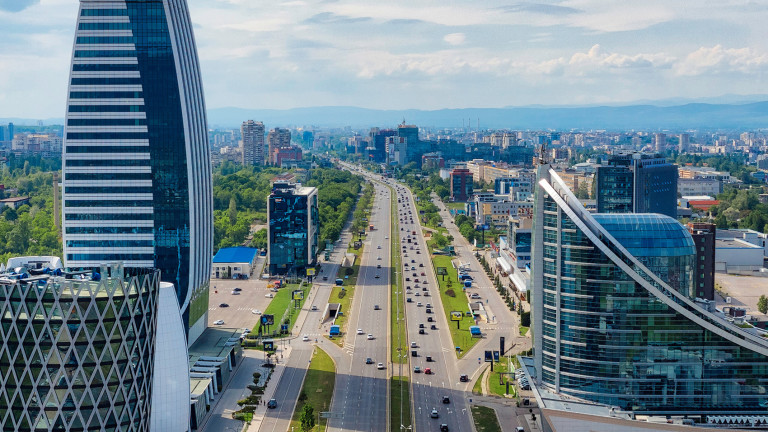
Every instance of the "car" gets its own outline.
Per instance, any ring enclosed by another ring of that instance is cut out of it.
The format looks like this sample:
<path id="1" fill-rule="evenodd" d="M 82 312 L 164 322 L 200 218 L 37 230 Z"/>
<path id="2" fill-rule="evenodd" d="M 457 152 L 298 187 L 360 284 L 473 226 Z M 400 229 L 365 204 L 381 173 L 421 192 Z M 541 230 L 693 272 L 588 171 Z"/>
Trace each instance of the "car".
<path id="1" fill-rule="evenodd" d="M 412 258 L 411 263 L 415 263 L 417 262 L 413 259 Z"/>
<path id="2" fill-rule="evenodd" d="M 437 329 L 436 325 L 432 324 L 430 328 L 432 330 L 437 330 Z"/>
<path id="3" fill-rule="evenodd" d="M 413 302 L 411 301 L 413 300 L 409 297 L 405 300 L 409 303 Z"/>
<path id="4" fill-rule="evenodd" d="M 441 424 L 440 427 L 440 432 L 448 432 L 449 430 L 449 428 L 447 424 Z"/>
<path id="5" fill-rule="evenodd" d="M 414 282 L 419 282 L 421 281 L 417 278 L 414 278 Z"/>
<path id="6" fill-rule="evenodd" d="M 411 344 L 411 348 L 417 348 L 417 343 L 414 341 L 412 341 Z"/>
<path id="7" fill-rule="evenodd" d="M 432 309 L 428 308 L 427 307 L 425 312 L 428 314 L 431 314 L 432 313 Z"/>
<path id="8" fill-rule="evenodd" d="M 377 249 L 381 249 L 381 245 L 379 245 L 378 244 Z"/>
<path id="9" fill-rule="evenodd" d="M 472 299 L 479 299 L 481 298 L 479 294 L 478 293 L 474 293 L 469 297 Z"/>
<path id="10" fill-rule="evenodd" d="M 251 314 L 261 315 L 262 313 L 261 311 L 257 309 L 253 309 L 251 312 L 253 313 Z"/>
<path id="11" fill-rule="evenodd" d="M 450 402 L 450 398 L 447 396 L 443 396 L 442 401 L 443 404 L 449 404 Z"/>
<path id="12" fill-rule="evenodd" d="M 425 374 L 430 375 L 432 374 L 432 372 L 431 368 L 425 368 L 424 371 Z"/>
<path id="13" fill-rule="evenodd" d="M 371 334 L 368 334 L 367 337 L 368 340 L 373 340 L 374 338 L 375 337 Z"/>
<path id="14" fill-rule="evenodd" d="M 439 418 L 439 414 L 437 410 L 433 408 L 433 409 L 430 413 L 430 417 L 433 418 Z"/>
<path id="15" fill-rule="evenodd" d="M 219 303 L 219 307 L 224 308 L 229 307 L 229 304 L 225 303 L 221 303 L 220 305 Z"/>
<path id="16" fill-rule="evenodd" d="M 421 368 L 418 366 L 414 366 L 413 371 L 415 373 L 421 373 Z"/>
<path id="17" fill-rule="evenodd" d="M 243 290 L 242 289 L 238 287 L 236 287 L 232 290 L 235 292 L 239 292 Z"/>
<path id="18" fill-rule="evenodd" d="M 430 322 L 434 322 L 434 321 L 433 317 L 427 317 L 427 321 Z"/>
<path id="19" fill-rule="evenodd" d="M 233 290 L 232 292 L 231 290 L 231 294 L 234 295 L 240 295 L 240 292 L 238 291 Z"/>
<path id="20" fill-rule="evenodd" d="M 277 403 L 276 399 L 272 398 L 274 399 L 270 399 L 267 404 L 267 408 L 272 409 L 278 408 L 277 407 Z"/>
<path id="21" fill-rule="evenodd" d="M 380 310 L 380 306 L 377 304 L 378 305 L 374 305 L 374 310 Z"/>
<path id="22" fill-rule="evenodd" d="M 428 308 L 432 308 L 432 305 L 429 303 L 427 303 L 426 306 Z"/>
<path id="23" fill-rule="evenodd" d="M 411 268 L 412 272 L 413 271 L 416 269 L 413 265 Z M 414 275 L 415 276 L 416 276 L 415 272 Z"/>
<path id="24" fill-rule="evenodd" d="M 252 330 L 250 329 L 246 329 L 248 328 L 244 329 L 242 333 L 245 335 L 246 334 L 250 334 Z"/>
<path id="25" fill-rule="evenodd" d="M 418 352 L 416 350 L 412 350 L 411 352 L 411 356 L 414 357 L 418 357 Z"/>
<path id="26" fill-rule="evenodd" d="M 429 297 L 427 296 L 431 296 L 429 292 L 428 292 L 425 287 L 424 291 L 425 291 L 423 295 Z"/>
<path id="27" fill-rule="evenodd" d="M 377 256 L 377 260 L 381 260 L 383 259 L 379 256 L 378 258 Z"/>
<path id="28" fill-rule="evenodd" d="M 309 309 L 312 311 L 317 311 L 318 309 L 316 305 L 311 305 L 313 306 Z"/>
<path id="29" fill-rule="evenodd" d="M 421 329 L 425 328 L 425 326 L 422 322 L 421 324 L 420 322 L 419 327 Z"/>
<path id="30" fill-rule="evenodd" d="M 516 426 L 515 432 L 525 432 L 525 429 L 522 427 L 518 426 L 517 428 Z"/>
<path id="31" fill-rule="evenodd" d="M 423 263 L 421 263 L 420 262 L 419 267 L 424 267 Z"/>
<path id="32" fill-rule="evenodd" d="M 420 254 L 420 251 L 418 250 L 416 250 L 416 254 Z"/>
<path id="33" fill-rule="evenodd" d="M 468 382 L 469 380 L 468 375 L 464 374 L 462 374 L 459 379 L 461 383 L 462 382 Z"/>
<path id="34" fill-rule="evenodd" d="M 405 281 L 410 281 L 410 279 L 411 278 L 407 277 L 406 276 Z"/>
<path id="35" fill-rule="evenodd" d="M 382 268 L 381 264 L 378 264 L 377 267 L 377 269 L 381 269 Z"/>
<path id="36" fill-rule="evenodd" d="M 369 357 L 367 357 L 365 363 L 368 364 L 373 364 L 373 360 Z"/>
<path id="37" fill-rule="evenodd" d="M 357 330 L 357 334 L 360 335 L 364 334 L 363 330 L 359 328 Z"/>
<path id="38" fill-rule="evenodd" d="M 212 323 L 215 325 L 223 325 L 224 323 L 224 321 L 222 320 L 217 320 Z"/>
<path id="39" fill-rule="evenodd" d="M 421 307 L 422 305 L 421 301 L 420 303 L 419 301 L 417 304 L 417 307 Z"/>
<path id="40" fill-rule="evenodd" d="M 271 293 L 268 293 L 264 296 L 267 298 L 272 298 L 275 296 Z"/>
<path id="41" fill-rule="evenodd" d="M 375 276 L 376 279 L 380 278 L 380 276 L 381 275 L 377 274 Z"/>
<path id="42" fill-rule="evenodd" d="M 414 276 L 418 276 L 419 275 L 415 272 L 413 272 L 412 275 L 412 276 L 416 277 Z"/>
<path id="43" fill-rule="evenodd" d="M 413 295 L 418 296 L 422 295 L 418 292 L 417 292 Z"/>
<path id="44" fill-rule="evenodd" d="M 383 363 L 380 362 L 377 364 L 377 368 L 380 369 L 380 370 L 385 368 Z"/>
<path id="45" fill-rule="evenodd" d="M 425 335 L 426 333 L 424 329 L 419 329 L 419 334 L 421 335 Z"/>
<path id="46" fill-rule="evenodd" d="M 302 339 L 305 343 L 306 342 L 310 340 L 308 335 L 303 335 Z"/>
<path id="47" fill-rule="evenodd" d="M 385 239 L 389 239 L 389 237 L 387 236 L 385 236 Z"/>

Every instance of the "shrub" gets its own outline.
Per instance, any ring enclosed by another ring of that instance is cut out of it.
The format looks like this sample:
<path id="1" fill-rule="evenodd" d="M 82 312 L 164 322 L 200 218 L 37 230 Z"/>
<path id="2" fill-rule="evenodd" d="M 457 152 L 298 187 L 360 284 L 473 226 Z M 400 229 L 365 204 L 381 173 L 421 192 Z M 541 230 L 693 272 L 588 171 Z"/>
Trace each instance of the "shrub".
<path id="1" fill-rule="evenodd" d="M 456 295 L 454 291 L 455 290 L 450 289 L 446 290 L 446 295 L 455 299 Z"/>
<path id="2" fill-rule="evenodd" d="M 521 325 L 524 327 L 530 327 L 530 312 L 523 312 L 521 315 Z"/>

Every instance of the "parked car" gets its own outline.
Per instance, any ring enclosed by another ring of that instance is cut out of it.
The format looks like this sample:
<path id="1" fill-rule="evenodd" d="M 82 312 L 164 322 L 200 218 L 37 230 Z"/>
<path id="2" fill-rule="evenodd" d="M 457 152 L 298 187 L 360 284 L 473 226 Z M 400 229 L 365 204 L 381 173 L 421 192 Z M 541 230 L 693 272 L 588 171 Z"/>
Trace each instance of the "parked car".
<path id="1" fill-rule="evenodd" d="M 219 305 L 220 306 L 218 307 L 225 308 L 230 306 L 226 303 L 222 303 Z"/>
<path id="2" fill-rule="evenodd" d="M 223 325 L 224 323 L 224 321 L 222 320 L 218 320 L 213 322 L 214 325 Z"/>

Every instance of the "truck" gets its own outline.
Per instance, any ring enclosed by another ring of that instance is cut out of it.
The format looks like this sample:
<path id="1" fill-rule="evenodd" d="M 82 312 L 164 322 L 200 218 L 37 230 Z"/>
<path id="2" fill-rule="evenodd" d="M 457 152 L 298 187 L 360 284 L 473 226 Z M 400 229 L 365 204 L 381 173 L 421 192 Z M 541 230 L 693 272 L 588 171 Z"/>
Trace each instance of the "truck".
<path id="1" fill-rule="evenodd" d="M 336 336 L 340 335 L 340 326 L 338 325 L 331 325 L 329 335 L 332 336 Z"/>
<path id="2" fill-rule="evenodd" d="M 472 286 L 472 280 L 464 280 L 464 287 L 467 288 L 471 288 Z"/>

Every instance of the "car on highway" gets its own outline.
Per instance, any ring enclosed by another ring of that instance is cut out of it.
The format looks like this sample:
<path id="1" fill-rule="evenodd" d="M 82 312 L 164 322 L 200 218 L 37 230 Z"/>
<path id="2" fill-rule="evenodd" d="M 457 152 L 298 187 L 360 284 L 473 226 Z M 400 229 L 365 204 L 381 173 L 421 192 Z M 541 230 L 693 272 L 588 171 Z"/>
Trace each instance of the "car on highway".
<path id="1" fill-rule="evenodd" d="M 478 293 L 474 293 L 472 294 L 471 294 L 470 298 L 473 299 L 480 299 L 481 297 Z"/>
<path id="2" fill-rule="evenodd" d="M 432 308 L 432 305 L 429 303 L 427 303 L 426 306 L 428 308 Z"/>
<path id="3" fill-rule="evenodd" d="M 448 432 L 449 430 L 449 428 L 447 424 L 441 424 L 440 427 L 440 432 Z"/>
<path id="4" fill-rule="evenodd" d="M 235 295 L 240 295 L 240 291 L 236 291 L 234 290 L 230 292 L 232 293 L 230 294 Z"/>
<path id="5" fill-rule="evenodd" d="M 418 296 L 422 295 L 419 293 L 421 292 L 417 292 L 413 295 Z"/>
<path id="6" fill-rule="evenodd" d="M 411 344 L 411 348 L 417 348 L 417 343 L 414 341 L 412 341 Z"/>
<path id="7" fill-rule="evenodd" d="M 360 335 L 364 334 L 363 330 L 359 328 L 357 330 L 357 334 Z"/>
<path id="8" fill-rule="evenodd" d="M 437 330 L 437 329 L 436 325 L 432 324 L 430 328 L 432 330 Z"/>
<path id="9" fill-rule="evenodd" d="M 375 337 L 371 334 L 368 334 L 367 337 L 368 340 L 373 340 L 374 338 Z"/>
<path id="10" fill-rule="evenodd" d="M 421 368 L 418 366 L 414 366 L 413 371 L 415 373 L 421 373 Z"/>
<path id="11" fill-rule="evenodd" d="M 434 321 L 433 317 L 427 317 L 427 321 L 430 322 L 434 322 Z"/>
<path id="12" fill-rule="evenodd" d="M 305 343 L 306 342 L 310 340 L 308 335 L 303 335 L 302 339 Z"/>
<path id="13" fill-rule="evenodd" d="M 425 311 L 427 314 L 431 314 L 432 313 L 432 309 L 428 308 L 427 307 Z"/>
<path id="14" fill-rule="evenodd" d="M 318 310 L 317 306 L 316 305 L 312 305 L 311 309 L 309 310 L 314 311 Z"/>
<path id="15" fill-rule="evenodd" d="M 377 249 L 381 249 L 381 245 L 377 245 Z"/>
<path id="16" fill-rule="evenodd" d="M 267 293 L 266 295 L 265 293 L 265 297 L 268 298 L 272 298 L 275 296 L 271 293 Z"/>
<path id="17" fill-rule="evenodd" d="M 419 327 L 421 329 L 425 328 L 425 326 L 422 322 L 421 324 L 420 322 Z"/>
<path id="18" fill-rule="evenodd" d="M 428 292 L 425 287 L 424 290 L 425 291 L 423 295 L 427 297 L 431 296 L 429 292 Z"/>
<path id="19" fill-rule="evenodd" d="M 431 368 L 425 368 L 424 371 L 425 374 L 430 375 L 432 374 L 432 372 Z"/>
<path id="20" fill-rule="evenodd" d="M 426 356 L 426 360 L 424 361 L 428 362 L 432 362 L 433 360 L 431 356 Z"/>
<path id="21" fill-rule="evenodd" d="M 433 409 L 430 413 L 430 417 L 433 418 L 439 418 L 439 414 L 437 410 L 433 408 Z"/>
<path id="22" fill-rule="evenodd" d="M 412 299 L 410 297 L 405 300 L 409 303 L 412 303 Z"/>
<path id="23" fill-rule="evenodd" d="M 229 307 L 229 304 L 225 303 L 221 303 L 220 305 L 219 303 L 219 307 L 224 308 Z"/>
<path id="24" fill-rule="evenodd" d="M 525 432 L 525 429 L 522 427 L 518 426 L 517 428 L 516 426 L 515 432 Z"/>
<path id="25" fill-rule="evenodd" d="M 224 321 L 222 320 L 217 320 L 212 323 L 215 325 L 223 325 L 224 323 Z"/>
<path id="26" fill-rule="evenodd" d="M 372 358 L 368 357 L 365 362 L 367 364 L 373 364 L 373 362 Z"/>
<path id="27" fill-rule="evenodd" d="M 253 309 L 253 310 L 251 311 L 253 315 L 254 314 L 259 315 L 263 313 L 261 311 L 257 309 Z"/>
<path id="28" fill-rule="evenodd" d="M 378 258 L 377 256 L 377 260 L 381 260 L 383 259 L 379 256 Z"/>
<path id="29" fill-rule="evenodd" d="M 377 274 L 375 276 L 376 279 L 380 278 L 380 276 L 381 275 Z"/>
<path id="30" fill-rule="evenodd" d="M 424 329 L 422 328 L 421 330 L 420 328 L 418 333 L 421 335 L 425 335 L 426 333 Z"/>
<path id="31" fill-rule="evenodd" d="M 381 269 L 382 268 L 381 264 L 378 264 L 377 267 L 377 269 Z"/>
<path id="32" fill-rule="evenodd" d="M 377 304 L 378 305 L 374 305 L 374 310 L 380 310 L 380 306 Z"/>
<path id="33" fill-rule="evenodd" d="M 233 290 L 233 292 L 238 292 L 242 291 L 242 289 L 238 287 L 235 287 Z"/>
<path id="34" fill-rule="evenodd" d="M 277 407 L 277 403 L 276 399 L 272 398 L 274 399 L 270 399 L 267 404 L 267 408 L 272 409 L 278 408 Z"/>
<path id="35" fill-rule="evenodd" d="M 468 382 L 469 380 L 469 379 L 468 375 L 464 374 L 462 374 L 459 379 L 461 383 L 462 382 Z"/>
<path id="36" fill-rule="evenodd" d="M 421 263 L 420 262 L 419 267 L 424 267 L 423 263 Z"/>
<path id="37" fill-rule="evenodd" d="M 450 398 L 447 396 L 443 396 L 442 401 L 443 404 L 449 404 L 450 402 Z"/>
<path id="38" fill-rule="evenodd" d="M 385 368 L 383 363 L 379 362 L 377 366 L 378 370 L 379 368 L 380 370 Z"/>
<path id="39" fill-rule="evenodd" d="M 421 301 L 420 303 L 419 301 L 416 306 L 419 307 L 423 306 L 422 305 Z"/>

